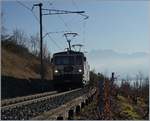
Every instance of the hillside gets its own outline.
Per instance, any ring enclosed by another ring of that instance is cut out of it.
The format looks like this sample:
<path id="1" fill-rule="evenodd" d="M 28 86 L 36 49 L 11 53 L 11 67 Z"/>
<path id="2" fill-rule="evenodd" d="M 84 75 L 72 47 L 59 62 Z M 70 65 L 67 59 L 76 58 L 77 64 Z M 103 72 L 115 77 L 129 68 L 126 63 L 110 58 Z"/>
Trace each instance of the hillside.
<path id="1" fill-rule="evenodd" d="M 6 47 L 2 45 L 1 52 L 1 75 L 4 76 L 8 76 L 17 78 L 22 79 L 28 79 L 30 78 L 35 79 L 39 79 L 40 77 L 40 72 L 39 74 L 40 70 L 39 70 L 40 65 L 40 61 L 34 56 L 29 53 L 26 53 L 26 55 L 20 52 L 18 53 L 14 52 L 11 48 L 6 48 Z M 52 79 L 52 67 L 51 65 L 47 63 L 46 65 L 47 67 L 47 72 L 45 76 L 45 79 L 50 80 Z"/>
<path id="2" fill-rule="evenodd" d="M 17 45 L 10 41 L 2 41 L 1 52 L 1 95 L 2 99 L 6 98 L 10 98 L 15 97 L 29 95 L 42 92 L 49 91 L 53 90 L 52 68 L 52 66 L 49 61 L 44 61 L 44 80 L 41 80 L 40 77 L 40 59 L 29 52 L 28 49 L 23 46 Z"/>

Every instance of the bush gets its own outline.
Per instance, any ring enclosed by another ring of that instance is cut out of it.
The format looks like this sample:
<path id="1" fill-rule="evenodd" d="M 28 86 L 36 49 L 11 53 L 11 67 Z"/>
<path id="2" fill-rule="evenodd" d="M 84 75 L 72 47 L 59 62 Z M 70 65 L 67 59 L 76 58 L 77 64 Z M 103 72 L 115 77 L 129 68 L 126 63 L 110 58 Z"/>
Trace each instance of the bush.
<path id="1" fill-rule="evenodd" d="M 13 42 L 10 38 L 9 40 L 2 41 L 1 45 L 2 45 L 3 48 L 7 49 L 7 50 L 18 54 L 22 56 L 23 55 L 24 56 L 31 55 L 31 52 L 30 54 L 28 48 L 26 48 L 26 47 L 22 45 L 18 45 L 14 40 Z"/>

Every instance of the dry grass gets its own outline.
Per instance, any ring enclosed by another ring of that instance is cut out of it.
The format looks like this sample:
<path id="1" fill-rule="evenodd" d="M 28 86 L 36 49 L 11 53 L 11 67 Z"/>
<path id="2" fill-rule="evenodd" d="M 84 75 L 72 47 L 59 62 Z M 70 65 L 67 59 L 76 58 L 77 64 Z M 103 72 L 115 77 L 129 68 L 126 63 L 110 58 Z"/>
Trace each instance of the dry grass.
<path id="1" fill-rule="evenodd" d="M 1 70 L 2 76 L 9 76 L 23 79 L 36 78 L 40 78 L 39 69 L 40 62 L 34 57 L 29 55 L 29 56 L 24 57 L 22 54 L 22 56 L 16 53 L 14 53 L 10 51 L 9 51 L 2 47 L 1 50 Z M 50 65 L 48 65 L 49 70 L 48 71 L 46 75 L 46 79 L 50 79 L 52 78 L 51 74 L 52 70 Z"/>
<path id="2" fill-rule="evenodd" d="M 118 95 L 116 100 L 114 97 L 112 104 L 113 104 L 112 107 L 112 120 L 146 120 L 143 117 L 143 113 L 142 115 L 141 110 L 143 111 L 143 106 L 145 106 L 144 102 L 140 100 L 139 99 L 139 103 L 138 105 L 134 105 L 126 98 L 120 95 Z M 75 119 L 78 120 L 82 120 L 80 119 L 87 120 L 99 120 L 98 118 L 98 114 L 96 101 L 95 99 L 92 103 L 87 106 L 85 106 L 85 108 L 81 110 L 81 113 L 77 116 L 75 116 Z"/>
<path id="3" fill-rule="evenodd" d="M 119 119 L 130 120 L 141 120 L 142 119 L 141 115 L 138 114 L 137 111 L 132 103 L 130 103 L 129 99 L 126 98 L 120 95 L 118 95 L 116 101 L 117 105 L 118 103 L 118 108 L 120 108 L 120 111 L 116 110 L 114 110 L 115 112 L 114 111 L 115 115 L 114 116 Z"/>

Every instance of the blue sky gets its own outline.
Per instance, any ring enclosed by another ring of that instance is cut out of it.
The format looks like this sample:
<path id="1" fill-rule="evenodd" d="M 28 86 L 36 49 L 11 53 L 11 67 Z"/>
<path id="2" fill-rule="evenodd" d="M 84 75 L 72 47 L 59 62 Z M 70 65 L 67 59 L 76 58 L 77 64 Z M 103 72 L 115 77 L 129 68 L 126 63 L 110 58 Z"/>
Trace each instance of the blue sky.
<path id="1" fill-rule="evenodd" d="M 68 10 L 85 10 L 87 15 L 89 15 L 89 19 L 86 21 L 86 25 L 84 29 L 83 27 L 84 21 L 82 17 L 74 14 L 70 15 L 60 15 L 68 25 L 70 30 L 74 32 L 78 32 L 79 36 L 74 41 L 74 43 L 81 43 L 85 44 L 85 48 L 88 48 L 87 51 L 94 49 L 111 49 L 119 51 L 127 52 L 146 51 L 146 53 L 149 49 L 148 43 L 149 45 L 149 39 L 150 18 L 148 10 L 150 6 L 150 2 L 146 1 L 108 1 L 94 0 L 90 1 L 86 0 L 73 0 L 77 6 L 73 5 L 72 0 L 56 0 L 56 3 L 50 0 L 43 3 L 43 7 L 48 8 L 52 8 Z M 3 2 L 2 6 L 2 10 L 4 10 L 5 18 L 5 22 L 6 26 L 10 31 L 16 27 L 22 29 L 29 34 L 38 32 L 38 23 L 33 16 L 31 12 L 14 1 L 6 1 L 8 2 Z M 48 32 L 63 31 L 67 31 L 68 29 L 57 15 L 53 15 L 49 16 L 43 16 L 43 24 Z M 61 34 L 55 34 L 51 35 L 60 46 L 64 49 L 65 44 L 65 40 Z M 57 51 L 58 48 L 53 44 L 49 38 L 45 38 L 50 47 L 49 47 L 51 51 Z M 31 2 L 21 1 L 31 9 L 33 3 L 39 3 L 32 1 Z M 49 5 L 48 1 L 53 2 L 53 5 Z M 38 9 L 35 8 L 34 12 L 37 13 Z M 59 43 L 63 41 L 63 45 Z M 82 39 L 85 38 L 85 41 Z"/>
<path id="2" fill-rule="evenodd" d="M 60 15 L 43 16 L 43 24 L 47 32 L 66 31 L 71 30 L 72 32 L 76 32 L 80 35 L 75 39 L 74 39 L 72 43 L 81 43 L 85 45 L 84 49 L 89 52 L 93 50 L 104 50 L 110 49 L 117 52 L 129 53 L 140 52 L 149 52 L 150 40 L 150 34 L 149 36 L 150 28 L 150 1 L 130 1 L 126 0 L 122 1 L 116 0 L 112 1 L 110 0 L 106 1 L 102 0 L 48 0 L 43 3 L 43 8 L 51 8 L 67 10 L 84 10 L 89 17 L 89 19 L 85 20 L 81 16 L 76 14 Z M 5 25 L 9 33 L 15 28 L 19 28 L 23 30 L 29 35 L 35 34 L 35 33 L 39 32 L 39 25 L 31 12 L 17 3 L 16 1 L 3 1 L 2 6 L 2 10 L 4 11 L 4 15 Z M 51 36 L 56 43 L 60 46 L 61 50 L 47 37 L 43 40 L 47 45 L 49 49 L 52 53 L 63 50 L 67 46 L 65 39 L 62 35 L 63 33 L 59 34 L 52 34 Z M 32 8 L 33 3 L 38 3 L 39 0 L 34 1 L 29 2 L 25 1 L 20 1 L 26 5 L 30 8 Z M 33 12 L 38 16 L 38 10 L 36 7 Z M 64 21 L 68 26 L 64 25 Z M 46 33 L 44 29 L 44 34 Z M 52 3 L 52 5 L 49 4 Z"/>

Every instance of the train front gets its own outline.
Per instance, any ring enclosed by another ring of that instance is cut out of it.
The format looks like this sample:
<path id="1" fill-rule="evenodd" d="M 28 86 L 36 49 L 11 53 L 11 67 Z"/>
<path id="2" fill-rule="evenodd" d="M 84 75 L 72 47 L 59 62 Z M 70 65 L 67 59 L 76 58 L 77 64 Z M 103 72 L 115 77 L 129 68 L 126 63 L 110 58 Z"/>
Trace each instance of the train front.
<path id="1" fill-rule="evenodd" d="M 54 64 L 53 72 L 53 76 L 56 89 L 57 88 L 67 88 L 71 89 L 79 87 L 81 87 L 83 86 L 83 82 L 84 66 L 84 58 L 83 53 L 77 52 L 60 52 L 62 53 L 57 53 L 53 55 L 53 66 Z"/>

